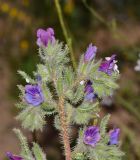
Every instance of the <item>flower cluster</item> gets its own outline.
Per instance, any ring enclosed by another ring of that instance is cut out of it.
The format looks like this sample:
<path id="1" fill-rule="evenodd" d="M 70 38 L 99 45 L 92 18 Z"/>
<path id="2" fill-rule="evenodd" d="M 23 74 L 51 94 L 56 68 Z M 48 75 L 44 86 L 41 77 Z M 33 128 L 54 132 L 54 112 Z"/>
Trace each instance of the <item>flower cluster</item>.
<path id="1" fill-rule="evenodd" d="M 119 73 L 118 67 L 116 63 L 117 63 L 116 59 L 115 61 L 116 55 L 112 55 L 111 57 L 106 57 L 104 61 L 102 61 L 100 65 L 98 70 L 101 72 L 103 72 L 110 76 L 111 76 L 113 72 L 115 72 Z M 91 80 L 87 80 L 87 82 L 85 86 L 85 100 L 91 101 L 91 102 L 97 98 L 98 96 L 97 92 L 96 94 L 93 87 L 94 86 L 92 81 Z M 84 55 L 84 62 L 87 63 L 92 61 L 96 55 L 97 49 L 97 47 L 92 45 L 93 44 L 90 44 L 86 51 Z"/>
<path id="2" fill-rule="evenodd" d="M 104 62 L 103 60 L 99 68 L 99 71 L 101 71 L 109 75 L 110 75 L 114 72 L 118 72 L 119 73 L 118 67 L 116 63 L 118 62 L 115 60 L 116 56 L 115 54 L 110 57 L 106 57 Z M 97 51 L 97 47 L 92 45 L 93 44 L 90 44 L 85 53 L 84 58 L 84 62 L 90 62 L 95 56 Z"/>
<path id="3" fill-rule="evenodd" d="M 83 140 L 85 144 L 91 146 L 91 147 L 95 147 L 96 145 L 100 140 L 101 136 L 100 135 L 99 127 L 95 126 L 90 126 L 85 130 Z M 115 128 L 117 129 L 114 129 L 110 131 L 109 132 L 109 140 L 108 145 L 117 145 L 119 140 L 120 129 L 119 128 Z"/>
<path id="4" fill-rule="evenodd" d="M 99 142 L 101 137 L 100 135 L 100 131 L 99 127 L 95 126 L 90 126 L 85 130 L 83 139 L 84 143 L 93 147 L 95 147 L 98 142 Z M 115 60 L 116 56 L 117 55 L 113 55 L 110 57 L 106 57 L 104 61 L 102 61 L 99 67 L 99 71 L 106 73 L 107 75 L 111 76 L 113 72 L 115 72 L 119 73 L 118 67 L 116 63 L 117 61 Z M 92 101 L 98 97 L 98 95 L 94 92 L 93 83 L 89 80 L 88 80 L 85 86 L 85 100 L 92 102 L 94 102 Z M 84 58 L 84 62 L 86 63 L 92 61 L 95 56 L 97 51 L 97 47 L 90 44 L 85 53 Z M 119 136 L 120 132 L 120 130 L 121 129 L 117 128 L 112 130 L 109 132 L 110 141 L 109 139 L 108 145 L 117 145 L 118 143 Z"/>
<path id="5" fill-rule="evenodd" d="M 111 57 L 107 57 L 105 58 L 106 60 L 102 62 L 99 68 L 99 71 L 101 71 L 109 75 L 112 75 L 113 72 L 118 72 L 119 73 L 118 67 L 116 63 L 118 61 L 115 60 L 116 56 L 117 55 L 112 55 Z"/>
<path id="6" fill-rule="evenodd" d="M 25 88 L 25 98 L 27 103 L 33 105 L 33 106 L 37 106 L 41 104 L 44 100 L 44 97 L 42 93 L 41 87 L 38 85 L 26 85 Z M 99 127 L 95 126 L 91 126 L 87 128 L 84 134 L 84 143 L 93 147 L 95 147 L 96 143 L 100 141 L 101 136 L 100 135 Z M 48 28 L 47 30 L 39 29 L 38 28 L 37 35 L 37 42 L 38 46 L 43 46 L 47 47 L 47 46 L 49 42 L 54 43 L 55 41 L 54 32 L 52 28 Z M 119 72 L 116 63 L 117 62 L 115 59 L 116 55 L 112 55 L 111 57 L 107 57 L 105 58 L 106 60 L 102 62 L 99 68 L 99 71 L 103 72 L 109 75 L 111 75 L 113 71 Z M 92 85 L 93 85 L 91 81 L 89 79 L 86 83 L 85 88 L 85 100 L 93 102 L 92 101 L 97 98 L 97 94 L 95 93 L 93 88 Z M 95 56 L 97 51 L 97 47 L 90 44 L 87 49 L 84 56 L 84 63 L 88 63 L 88 62 L 92 61 Z M 114 145 L 118 144 L 118 139 L 120 131 L 120 129 L 114 129 L 109 132 L 110 137 L 110 141 L 107 143 L 110 145 L 114 144 Z M 40 81 L 41 79 L 40 75 L 35 76 L 37 77 L 37 81 Z"/>
<path id="7" fill-rule="evenodd" d="M 112 145 L 118 145 L 119 141 L 120 129 L 116 128 L 108 132 L 105 129 L 109 118 L 103 119 L 106 122 L 99 126 L 95 125 L 91 126 L 87 126 L 90 120 L 92 120 L 93 116 L 97 116 L 99 111 L 98 103 L 98 99 L 104 95 L 99 93 L 103 90 L 106 96 L 110 95 L 110 92 L 114 89 L 116 85 L 115 81 L 112 77 L 113 73 L 115 72 L 119 73 L 118 68 L 116 64 L 116 55 L 112 55 L 111 57 L 106 57 L 104 61 L 100 62 L 101 61 L 96 62 L 94 59 L 96 55 L 97 51 L 97 47 L 91 43 L 88 47 L 86 51 L 79 64 L 79 66 L 76 72 L 73 71 L 72 66 L 64 71 L 66 63 L 64 62 L 68 62 L 67 51 L 67 47 L 65 47 L 55 39 L 54 32 L 52 28 L 45 29 L 37 29 L 37 44 L 39 48 L 40 57 L 44 60 L 42 64 L 38 64 L 36 73 L 34 71 L 35 79 L 30 78 L 26 73 L 21 71 L 20 73 L 25 79 L 28 84 L 25 85 L 25 87 L 21 88 L 23 96 L 20 105 L 24 105 L 22 112 L 18 115 L 17 119 L 22 120 L 22 126 L 32 131 L 38 130 L 42 130 L 45 123 L 45 116 L 53 114 L 55 117 L 54 123 L 56 128 L 60 129 L 63 140 L 65 152 L 66 156 L 71 154 L 71 150 L 69 142 L 69 135 L 68 128 L 73 122 L 84 127 L 86 124 L 87 128 L 82 131 L 82 136 L 79 136 L 81 144 L 76 145 L 83 145 L 83 148 L 91 147 L 93 148 L 97 146 L 97 151 L 98 149 L 98 144 L 100 144 L 99 146 L 104 146 L 104 154 L 107 148 L 113 149 Z M 34 143 L 33 149 L 29 155 L 30 159 L 36 158 L 35 150 L 41 153 L 37 154 L 42 156 L 44 160 L 44 153 L 39 149 L 36 150 L 34 147 L 40 147 Z M 93 159 L 97 160 L 95 155 L 89 154 L 93 150 L 89 148 L 89 152 L 88 150 L 86 154 L 84 150 L 80 150 L 79 156 L 83 156 L 88 154 L 90 160 Z M 23 158 L 8 152 L 7 157 L 11 160 L 23 160 Z M 103 141 L 104 136 L 102 135 L 107 135 L 108 141 Z M 109 158 L 113 160 L 111 156 L 114 151 L 110 150 L 111 155 Z M 90 76 L 95 73 L 95 79 Z M 110 85 L 106 85 L 108 81 L 109 78 Z M 23 145 L 24 137 L 21 141 Z M 109 88 L 106 93 L 106 87 Z M 50 90 L 54 88 L 54 92 Z M 22 138 L 22 135 L 18 136 Z M 49 77 L 47 80 L 47 76 Z"/>

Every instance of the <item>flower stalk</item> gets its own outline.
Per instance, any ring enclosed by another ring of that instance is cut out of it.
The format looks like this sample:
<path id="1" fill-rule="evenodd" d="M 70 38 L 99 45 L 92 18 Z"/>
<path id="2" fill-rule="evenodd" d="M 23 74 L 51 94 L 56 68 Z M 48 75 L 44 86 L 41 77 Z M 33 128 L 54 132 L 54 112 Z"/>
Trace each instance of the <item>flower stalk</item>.
<path id="1" fill-rule="evenodd" d="M 61 127 L 61 132 L 63 140 L 64 145 L 64 149 L 66 158 L 64 159 L 69 160 L 73 159 L 71 157 L 71 155 L 70 142 L 69 138 L 68 129 L 68 125 L 66 119 L 66 117 L 64 109 L 64 99 L 62 95 L 59 99 L 59 115 Z"/>

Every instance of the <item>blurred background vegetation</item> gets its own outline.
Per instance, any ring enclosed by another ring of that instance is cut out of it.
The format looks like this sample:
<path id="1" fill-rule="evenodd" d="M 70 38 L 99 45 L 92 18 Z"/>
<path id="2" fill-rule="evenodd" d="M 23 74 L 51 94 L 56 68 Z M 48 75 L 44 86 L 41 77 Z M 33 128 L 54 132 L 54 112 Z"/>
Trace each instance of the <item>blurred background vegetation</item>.
<path id="1" fill-rule="evenodd" d="M 103 113 L 101 113 L 101 117 L 107 112 L 112 113 L 112 117 L 110 121 L 110 127 L 120 127 L 122 131 L 121 134 L 121 148 L 126 154 L 124 160 L 140 160 L 140 78 L 140 72 L 136 72 L 134 68 L 140 52 L 140 0 L 63 0 L 59 0 L 61 7 L 68 34 L 72 40 L 72 46 L 74 51 L 74 55 L 77 61 L 80 55 L 80 54 L 84 52 L 88 44 L 92 42 L 94 44 L 98 47 L 98 53 L 97 55 L 99 58 L 109 56 L 113 53 L 117 54 L 121 76 L 119 81 L 120 87 L 114 94 L 113 98 L 106 98 L 102 104 Z M 18 154 L 19 150 L 18 142 L 12 131 L 13 127 L 20 127 L 20 123 L 14 119 L 18 111 L 13 104 L 17 102 L 19 92 L 16 85 L 20 83 L 24 84 L 24 82 L 17 73 L 18 69 L 26 71 L 29 74 L 31 74 L 39 60 L 37 53 L 38 51 L 36 43 L 36 29 L 41 28 L 54 27 L 56 38 L 65 42 L 65 40 L 59 20 L 54 0 L 0 0 L 0 114 L 0 158 L 4 158 L 5 152 L 10 151 Z M 43 134 L 38 132 L 38 141 L 47 153 L 50 159 L 60 160 L 62 158 L 60 154 L 60 147 L 62 147 L 58 142 L 58 133 L 52 126 L 52 118 L 51 116 Z M 24 132 L 31 142 L 32 136 L 29 132 L 25 131 Z"/>

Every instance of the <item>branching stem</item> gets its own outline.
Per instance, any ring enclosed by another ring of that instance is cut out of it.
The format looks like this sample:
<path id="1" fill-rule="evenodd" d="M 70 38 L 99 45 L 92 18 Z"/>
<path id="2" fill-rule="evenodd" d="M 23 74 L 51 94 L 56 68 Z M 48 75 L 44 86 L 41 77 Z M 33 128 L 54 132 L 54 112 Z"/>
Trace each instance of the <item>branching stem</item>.
<path id="1" fill-rule="evenodd" d="M 66 118 L 66 116 L 64 108 L 64 96 L 62 95 L 59 96 L 58 104 L 59 116 L 61 128 L 61 133 L 63 141 L 65 156 L 66 157 L 65 160 L 72 160 L 71 155 L 70 141 L 68 131 L 68 124 Z M 52 78 L 52 80 L 54 84 L 55 88 L 56 86 L 56 78 L 55 73 Z"/>
<path id="2" fill-rule="evenodd" d="M 70 143 L 68 132 L 68 125 L 66 119 L 66 117 L 64 109 L 64 99 L 62 95 L 59 99 L 59 115 L 61 127 L 61 132 L 63 140 L 65 153 L 66 159 L 67 160 L 72 160 L 71 156 L 71 152 Z"/>

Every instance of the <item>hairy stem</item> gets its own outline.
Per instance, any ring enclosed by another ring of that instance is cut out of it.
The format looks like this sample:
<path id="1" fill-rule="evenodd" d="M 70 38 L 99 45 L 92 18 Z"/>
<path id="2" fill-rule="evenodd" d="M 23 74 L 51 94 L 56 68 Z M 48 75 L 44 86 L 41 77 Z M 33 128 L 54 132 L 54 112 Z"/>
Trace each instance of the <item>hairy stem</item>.
<path id="1" fill-rule="evenodd" d="M 73 51 L 71 38 L 68 36 L 68 33 L 65 25 L 64 20 L 62 13 L 61 7 L 59 3 L 59 0 L 55 0 L 55 4 L 59 19 L 62 30 L 66 41 L 69 47 L 70 51 L 70 55 L 71 59 L 74 69 L 76 69 L 76 61 L 74 56 L 74 52 Z"/>
<path id="2" fill-rule="evenodd" d="M 70 143 L 68 132 L 68 125 L 66 119 L 66 117 L 64 109 L 64 98 L 61 96 L 59 99 L 59 115 L 61 127 L 61 132 L 63 140 L 64 145 L 64 149 L 66 158 L 66 160 L 72 160 L 71 156 L 71 152 Z"/>

